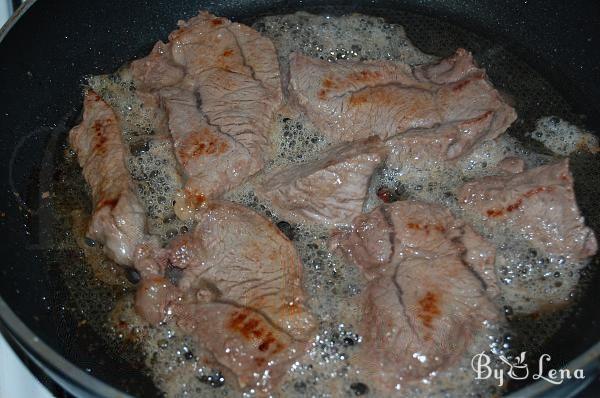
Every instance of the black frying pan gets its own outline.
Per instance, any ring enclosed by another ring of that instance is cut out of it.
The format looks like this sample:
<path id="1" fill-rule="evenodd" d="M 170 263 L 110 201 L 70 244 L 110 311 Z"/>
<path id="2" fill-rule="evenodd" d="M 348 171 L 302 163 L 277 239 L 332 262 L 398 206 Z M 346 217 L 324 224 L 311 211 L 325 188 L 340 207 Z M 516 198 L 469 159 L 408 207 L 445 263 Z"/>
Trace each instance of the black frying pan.
<path id="1" fill-rule="evenodd" d="M 362 12 L 405 24 L 410 38 L 425 51 L 444 56 L 461 46 L 472 50 L 495 84 L 512 95 L 520 118 L 510 130 L 517 136 L 530 129 L 536 117 L 549 114 L 563 117 L 600 133 L 600 3 L 593 1 L 526 1 L 466 0 L 398 1 L 378 0 L 330 1 L 326 7 L 319 1 L 278 0 L 171 1 L 112 0 L 94 1 L 63 0 L 27 2 L 0 33 L 0 158 L 4 163 L 3 188 L 0 192 L 0 259 L 0 315 L 2 330 L 12 343 L 68 390 L 82 396 L 160 395 L 135 357 L 128 354 L 129 361 L 107 345 L 95 327 L 80 322 L 86 316 L 65 287 L 64 273 L 74 264 L 82 261 L 78 251 L 57 249 L 55 236 L 64 232 L 57 227 L 55 210 L 50 201 L 40 200 L 41 194 L 53 187 L 66 133 L 75 122 L 81 109 L 83 76 L 111 72 L 130 59 L 145 55 L 157 39 L 165 39 L 179 18 L 187 19 L 202 9 L 248 23 L 259 15 L 302 10 L 331 13 Z M 539 350 L 552 355 L 555 368 L 574 360 L 573 366 L 586 369 L 586 382 L 568 383 L 552 390 L 549 384 L 512 385 L 510 390 L 528 396 L 540 394 L 562 396 L 575 393 L 600 373 L 598 337 L 600 333 L 599 274 L 592 271 L 598 265 L 596 260 L 582 278 L 589 287 L 582 296 L 578 305 L 553 340 Z M 590 225 L 600 233 L 600 209 L 595 202 L 600 195 L 600 165 L 592 158 L 585 157 L 572 163 L 580 206 Z M 96 310 L 107 311 L 111 302 L 107 299 L 105 307 Z M 86 273 L 70 277 L 90 278 Z"/>

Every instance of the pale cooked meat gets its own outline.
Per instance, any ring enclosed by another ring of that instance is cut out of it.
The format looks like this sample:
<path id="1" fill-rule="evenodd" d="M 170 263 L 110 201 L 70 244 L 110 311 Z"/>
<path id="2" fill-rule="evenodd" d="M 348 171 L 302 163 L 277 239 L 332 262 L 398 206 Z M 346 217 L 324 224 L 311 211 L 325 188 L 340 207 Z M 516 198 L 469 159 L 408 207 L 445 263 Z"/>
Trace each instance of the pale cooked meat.
<path id="1" fill-rule="evenodd" d="M 363 339 L 359 362 L 364 370 L 377 379 L 380 385 L 391 389 L 399 383 L 412 381 L 452 365 L 476 344 L 475 339 L 483 332 L 484 321 L 498 320 L 498 309 L 487 293 L 497 294 L 497 284 L 493 268 L 495 252 L 492 246 L 457 219 L 446 209 L 436 205 L 410 201 L 402 201 L 379 206 L 371 212 L 357 217 L 352 231 L 336 236 L 337 245 L 347 257 L 359 267 L 370 281 L 362 297 L 363 307 L 360 329 Z"/>
<path id="2" fill-rule="evenodd" d="M 219 368 L 225 375 L 226 379 L 234 382 L 239 389 L 253 388 L 263 394 L 269 394 L 277 386 L 281 379 L 289 370 L 292 363 L 305 353 L 308 347 L 307 340 L 298 340 L 275 324 L 260 311 L 255 311 L 233 304 L 222 302 L 203 303 L 188 303 L 175 305 L 173 311 L 177 313 L 178 324 L 185 332 L 195 336 L 201 348 L 209 353 L 212 358 L 208 364 Z"/>
<path id="3" fill-rule="evenodd" d="M 448 157 L 453 158 L 466 152 L 479 140 L 492 139 L 503 133 L 516 117 L 514 110 L 507 104 L 487 80 L 484 71 L 475 67 L 470 53 L 460 48 L 454 56 L 435 64 L 413 67 L 392 61 L 370 61 L 366 62 L 342 61 L 332 63 L 294 53 L 290 57 L 291 79 L 290 84 L 291 92 L 315 125 L 333 141 L 349 141 L 374 135 L 387 138 L 411 129 L 420 129 L 452 124 L 456 129 L 446 151 Z"/>
<path id="4" fill-rule="evenodd" d="M 389 275 L 394 272 L 396 265 L 405 258 L 412 257 L 432 258 L 442 255 L 454 255 L 459 256 L 465 249 L 457 242 L 462 234 L 462 222 L 454 218 L 448 210 L 439 206 L 413 201 L 402 201 L 379 206 L 369 213 L 363 214 L 355 218 L 352 230 L 343 233 L 339 233 L 331 239 L 333 247 L 337 247 L 346 257 L 360 267 L 368 279 L 373 279 L 381 275 Z"/>
<path id="5" fill-rule="evenodd" d="M 293 245 L 285 235 L 270 221 L 244 206 L 226 202 L 209 203 L 195 228 L 190 232 L 172 244 L 170 261 L 173 266 L 183 269 L 183 274 L 179 283 L 180 288 L 185 289 L 207 285 L 203 292 L 209 297 L 234 301 L 242 306 L 258 310 L 271 317 L 272 321 L 292 335 L 303 336 L 305 330 L 312 328 L 312 319 L 304 307 L 304 293 L 301 285 L 302 265 Z"/>
<path id="6" fill-rule="evenodd" d="M 85 92 L 83 121 L 69 132 L 69 143 L 76 153 L 85 178 L 92 190 L 93 208 L 92 219 L 86 235 L 104 245 L 104 253 L 120 265 L 132 265 L 136 247 L 145 240 L 146 220 L 144 209 L 138 198 L 127 167 L 126 159 L 128 150 L 123 141 L 122 134 L 116 115 L 104 100 L 92 90 Z"/>
<path id="7" fill-rule="evenodd" d="M 430 127 L 439 122 L 440 117 L 435 105 L 431 84 L 417 81 L 408 65 L 398 63 L 377 61 L 365 62 L 346 61 L 330 62 L 302 55 L 298 53 L 292 53 L 290 57 L 290 93 L 304 110 L 311 121 L 333 142 L 350 141 L 375 135 L 385 138 L 411 128 Z"/>
<path id="8" fill-rule="evenodd" d="M 363 339 L 358 359 L 363 372 L 375 379 L 378 385 L 393 391 L 395 386 L 423 378 L 433 371 L 441 371 L 455 364 L 467 352 L 475 350 L 475 341 L 484 329 L 484 321 L 496 321 L 499 316 L 498 310 L 487 296 L 478 278 L 455 255 L 443 255 L 435 258 L 410 257 L 398 264 L 394 275 L 380 277 L 370 282 L 363 295 L 363 315 L 359 329 Z"/>
<path id="9" fill-rule="evenodd" d="M 185 197 L 189 206 L 183 204 L 176 207 L 181 218 L 187 218 L 186 212 L 192 212 L 197 205 L 201 205 L 207 198 L 217 197 L 243 181 L 247 176 L 256 172 L 262 167 L 262 162 L 256 153 L 251 152 L 237 140 L 208 123 L 204 115 L 198 111 L 194 94 L 189 91 L 174 88 L 161 90 L 161 97 L 168 116 L 168 124 L 173 140 L 173 145 L 177 159 L 187 178 L 185 189 Z"/>
<path id="10" fill-rule="evenodd" d="M 149 55 L 143 58 L 136 60 L 131 63 L 130 70 L 138 91 L 149 92 L 172 86 L 176 86 L 182 82 L 186 74 L 184 66 L 178 64 L 169 56 L 171 45 L 166 44 L 159 40 L 153 48 Z"/>
<path id="11" fill-rule="evenodd" d="M 233 375 L 240 387 L 259 385 L 266 372 L 273 376 L 269 385 L 277 383 L 277 378 L 284 374 L 293 360 L 303 354 L 316 322 L 304 304 L 305 296 L 302 285 L 302 265 L 293 244 L 270 221 L 248 208 L 229 202 L 210 202 L 203 209 L 193 230 L 173 241 L 169 247 L 157 253 L 147 252 L 144 261 L 138 261 L 140 271 L 148 281 L 142 284 L 136 298 L 136 310 L 148 320 L 155 323 L 165 318 L 169 312 L 181 328 L 197 338 L 200 345 L 210 352 L 215 362 Z M 167 259 L 170 266 L 183 270 L 176 286 L 165 286 L 162 275 L 167 265 Z"/>
<path id="12" fill-rule="evenodd" d="M 335 146 L 320 154 L 318 159 L 302 164 L 292 164 L 273 171 L 264 177 L 256 192 L 259 197 L 269 200 L 281 218 L 294 222 L 319 223 L 329 226 L 339 226 L 348 224 L 361 212 L 366 198 L 370 178 L 385 156 L 382 144 L 378 136 L 367 139 Z"/>
<path id="13" fill-rule="evenodd" d="M 406 258 L 423 258 L 428 259 L 440 256 L 458 256 L 480 280 L 490 295 L 494 297 L 499 293 L 498 280 L 495 270 L 495 247 L 484 238 L 477 234 L 472 228 L 453 216 L 448 209 L 437 205 L 414 201 L 401 201 L 379 206 L 370 212 L 356 217 L 351 231 L 337 232 L 332 238 L 330 244 L 332 249 L 339 251 L 362 270 L 368 280 L 393 273 L 397 265 Z"/>
<path id="14" fill-rule="evenodd" d="M 485 223 L 492 225 L 502 224 L 507 226 L 521 237 L 546 253 L 563 256 L 568 259 L 578 260 L 588 258 L 597 252 L 597 243 L 593 231 L 585 225 L 576 203 L 573 187 L 573 180 L 569 169 L 568 158 L 561 161 L 508 176 L 497 176 L 487 177 L 467 183 L 459 189 L 458 197 L 462 207 L 467 211 L 476 214 Z"/>
<path id="15" fill-rule="evenodd" d="M 186 185 L 184 201 L 178 205 L 180 216 L 186 218 L 185 206 L 194 209 L 206 199 L 217 197 L 260 169 L 270 150 L 269 128 L 275 112 L 281 104 L 282 98 L 279 75 L 279 67 L 274 47 L 271 41 L 249 27 L 203 12 L 186 22 L 179 21 L 179 29 L 169 34 L 169 43 L 158 42 L 149 56 L 131 63 L 131 69 L 137 89 L 145 96 L 148 104 L 161 104 L 166 107 L 169 129 L 175 140 L 178 157 L 188 181 Z M 156 100 L 147 99 L 148 94 L 154 95 Z M 209 162 L 213 167 L 206 167 Z"/>
<path id="16" fill-rule="evenodd" d="M 169 34 L 169 43 L 158 42 L 149 56 L 133 62 L 131 66 L 136 87 L 144 91 L 155 91 L 167 87 L 177 87 L 195 92 L 200 98 L 198 105 L 207 117 L 209 123 L 219 127 L 223 132 L 239 138 L 246 144 L 257 147 L 268 141 L 267 132 L 273 114 L 280 105 L 282 98 L 279 75 L 279 67 L 273 43 L 251 28 L 201 11 L 199 15 L 186 22 L 180 20 L 179 29 Z"/>
<path id="17" fill-rule="evenodd" d="M 474 63 L 472 56 L 467 50 L 460 48 L 451 56 L 443 59 L 436 63 L 426 64 L 415 69 L 415 76 L 420 80 L 426 80 L 434 83 L 441 84 L 460 81 L 472 75 L 482 74 L 483 70 L 479 69 Z"/>
<path id="18" fill-rule="evenodd" d="M 525 163 L 523 159 L 514 156 L 510 156 L 501 160 L 497 165 L 498 169 L 506 173 L 514 174 L 523 172 L 525 169 Z"/>
<path id="19" fill-rule="evenodd" d="M 492 297 L 497 297 L 500 293 L 499 279 L 496 273 L 495 267 L 496 249 L 494 245 L 474 231 L 469 225 L 464 225 L 463 230 L 463 235 L 459 241 L 464 247 L 465 251 L 462 256 L 463 260 L 475 273 L 481 279 L 485 286 L 487 293 Z"/>
<path id="20" fill-rule="evenodd" d="M 350 231 L 338 230 L 333 233 L 329 243 L 330 251 L 339 250 L 352 262 L 361 268 L 365 276 L 369 279 L 373 279 L 381 275 L 388 275 L 393 271 L 392 260 L 396 254 L 395 245 L 395 235 L 394 226 L 381 205 L 368 213 L 357 216 L 354 220 Z"/>
<path id="21" fill-rule="evenodd" d="M 157 324 L 165 319 L 166 314 L 172 306 L 183 294 L 180 290 L 173 286 L 169 280 L 163 276 L 159 275 L 147 275 L 140 283 L 137 289 L 135 299 L 135 308 L 137 313 L 152 324 Z"/>
<path id="22" fill-rule="evenodd" d="M 482 140 L 486 139 L 495 138 L 496 134 L 489 134 L 494 117 L 494 113 L 485 113 L 480 117 L 464 121 L 447 123 L 424 129 L 412 129 L 389 138 L 384 142 L 389 149 L 389 155 L 386 161 L 386 166 L 392 168 L 399 168 L 412 161 L 426 159 L 442 161 L 455 159 L 468 152 Z"/>

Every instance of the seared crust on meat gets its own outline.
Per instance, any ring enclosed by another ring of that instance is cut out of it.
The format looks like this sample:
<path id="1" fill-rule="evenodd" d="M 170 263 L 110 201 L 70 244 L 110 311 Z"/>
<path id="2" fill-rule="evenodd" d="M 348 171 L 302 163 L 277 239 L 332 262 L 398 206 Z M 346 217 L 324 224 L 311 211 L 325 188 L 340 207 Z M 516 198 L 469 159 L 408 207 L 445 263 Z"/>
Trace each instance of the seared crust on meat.
<path id="1" fill-rule="evenodd" d="M 351 231 L 339 234 L 334 238 L 338 247 L 345 256 L 359 267 L 370 282 L 362 295 L 362 319 L 360 325 L 363 343 L 358 361 L 363 371 L 377 380 L 380 385 L 390 390 L 399 383 L 414 381 L 426 376 L 432 371 L 445 369 L 454 364 L 469 350 L 476 346 L 476 340 L 483 332 L 484 321 L 497 321 L 500 317 L 499 309 L 492 299 L 498 293 L 497 278 L 494 271 L 494 251 L 493 247 L 441 206 L 413 201 L 400 201 L 379 206 L 371 212 L 357 217 Z"/>
<path id="2" fill-rule="evenodd" d="M 485 72 L 474 65 L 471 54 L 460 48 L 454 55 L 437 63 L 413 67 L 401 63 L 389 61 L 347 61 L 329 62 L 294 53 L 290 57 L 290 92 L 305 111 L 312 122 L 333 142 L 349 141 L 376 135 L 384 139 L 415 129 L 421 129 L 416 138 L 428 129 L 442 127 L 437 131 L 433 129 L 433 136 L 444 133 L 443 151 L 438 155 L 451 159 L 466 153 L 480 140 L 494 138 L 503 133 L 516 118 L 516 113 L 503 99 L 486 78 Z M 424 146 L 435 137 L 425 137 Z"/>
<path id="3" fill-rule="evenodd" d="M 144 240 L 146 228 L 146 218 L 144 209 L 138 198 L 125 161 L 129 150 L 125 145 L 116 115 L 106 102 L 95 91 L 89 90 L 85 93 L 83 121 L 69 132 L 69 143 L 76 153 L 85 178 L 92 190 L 93 208 L 92 218 L 88 231 L 88 236 L 104 245 L 104 251 L 109 258 L 122 265 L 132 265 L 136 247 Z"/>
<path id="4" fill-rule="evenodd" d="M 169 314 L 184 331 L 195 337 L 198 343 L 211 357 L 214 365 L 226 371 L 239 387 L 252 387 L 269 392 L 287 371 L 290 364 L 304 353 L 315 326 L 315 319 L 305 305 L 305 295 L 302 284 L 302 264 L 294 246 L 284 234 L 266 218 L 243 206 L 228 202 L 209 202 L 199 215 L 196 227 L 188 233 L 174 240 L 168 248 L 152 254 L 157 261 L 156 266 L 145 266 L 141 271 L 146 277 L 136 295 L 136 309 L 148 322 L 157 323 Z M 176 286 L 165 282 L 163 275 L 167 260 L 170 266 L 181 269 L 181 276 Z M 265 374 L 269 375 L 266 382 L 262 379 Z"/>
<path id="5" fill-rule="evenodd" d="M 569 169 L 568 158 L 561 161 L 506 176 L 497 176 L 485 177 L 465 184 L 459 189 L 458 196 L 460 203 L 466 211 L 476 213 L 487 225 L 506 224 L 518 234 L 531 240 L 534 246 L 549 254 L 562 255 L 569 259 L 584 259 L 594 255 L 597 251 L 597 242 L 593 231 L 585 225 L 576 202 L 573 184 L 573 178 Z"/>
<path id="6" fill-rule="evenodd" d="M 179 29 L 169 34 L 169 43 L 158 42 L 149 56 L 132 62 L 131 68 L 137 90 L 157 99 L 148 102 L 164 108 L 177 157 L 186 181 L 185 187 L 176 204 L 176 213 L 182 219 L 192 218 L 196 209 L 202 206 L 208 199 L 217 198 L 261 169 L 269 154 L 271 142 L 269 134 L 273 116 L 282 103 L 282 95 L 277 56 L 272 42 L 247 26 L 203 12 L 197 16 L 179 24 Z"/>

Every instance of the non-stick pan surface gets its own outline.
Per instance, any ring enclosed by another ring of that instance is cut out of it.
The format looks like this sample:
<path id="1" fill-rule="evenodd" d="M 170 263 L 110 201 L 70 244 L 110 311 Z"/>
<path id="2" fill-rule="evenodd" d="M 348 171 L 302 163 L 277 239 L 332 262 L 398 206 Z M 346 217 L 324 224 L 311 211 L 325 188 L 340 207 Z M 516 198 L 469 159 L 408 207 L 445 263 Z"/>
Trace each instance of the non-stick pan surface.
<path id="1" fill-rule="evenodd" d="M 81 321 L 60 276 L 67 261 L 81 261 L 78 253 L 57 250 L 54 244 L 53 209 L 39 199 L 53 180 L 66 132 L 75 122 L 81 109 L 83 76 L 111 72 L 130 59 L 146 54 L 157 39 L 165 39 L 178 20 L 189 18 L 202 8 L 237 20 L 250 22 L 259 15 L 305 10 L 330 13 L 359 12 L 387 17 L 391 22 L 405 23 L 409 36 L 416 35 L 415 43 L 427 51 L 443 55 L 453 48 L 464 46 L 476 53 L 498 86 L 514 95 L 520 118 L 513 130 L 515 134 L 525 131 L 542 112 L 570 118 L 594 131 L 600 131 L 600 5 L 597 1 L 506 2 L 493 0 L 371 1 L 329 1 L 327 8 L 319 1 L 245 0 L 203 1 L 45 1 L 27 2 L 0 34 L 0 157 L 4 165 L 0 198 L 0 315 L 5 333 L 53 375 L 79 394 L 118 396 L 118 391 L 138 396 L 152 396 L 160 394 L 140 367 L 121 359 L 119 353 L 107 349 L 103 338 Z M 600 311 L 597 273 L 589 272 L 585 279 L 590 286 L 576 311 L 548 347 L 558 366 L 587 352 L 578 362 L 597 372 L 599 347 L 590 350 L 600 335 Z M 575 165 L 576 189 L 581 207 L 591 226 L 600 233 L 600 220 L 597 199 L 600 195 L 599 166 L 591 159 L 585 159 Z M 537 73 L 550 82 L 570 106 L 547 92 Z M 514 58 L 525 62 L 533 69 L 511 68 Z"/>

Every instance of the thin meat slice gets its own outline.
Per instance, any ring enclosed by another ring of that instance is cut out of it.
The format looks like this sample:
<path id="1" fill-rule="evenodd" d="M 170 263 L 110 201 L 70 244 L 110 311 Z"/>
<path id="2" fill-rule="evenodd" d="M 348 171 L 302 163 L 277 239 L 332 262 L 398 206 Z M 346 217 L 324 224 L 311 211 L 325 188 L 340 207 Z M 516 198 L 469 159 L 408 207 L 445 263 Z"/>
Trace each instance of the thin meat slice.
<path id="1" fill-rule="evenodd" d="M 147 321 L 152 324 L 158 324 L 165 319 L 168 312 L 174 303 L 182 297 L 183 293 L 169 281 L 166 277 L 156 274 L 151 275 L 147 275 L 140 283 L 137 289 L 135 299 L 135 306 L 136 312 L 140 315 Z"/>
<path id="2" fill-rule="evenodd" d="M 158 41 L 154 46 L 149 55 L 143 58 L 132 61 L 129 69 L 136 87 L 136 91 L 146 92 L 144 93 L 154 92 L 163 88 L 181 85 L 186 75 L 186 71 L 184 66 L 177 63 L 170 55 L 171 45 Z"/>
<path id="3" fill-rule="evenodd" d="M 370 280 L 394 273 L 397 265 L 408 258 L 419 258 L 430 259 L 441 256 L 457 256 L 474 273 L 491 296 L 495 297 L 499 293 L 498 280 L 494 267 L 496 251 L 493 245 L 474 231 L 471 227 L 453 216 L 448 209 L 432 204 L 415 201 L 399 201 L 378 206 L 370 212 L 354 218 L 351 231 L 338 231 L 331 237 L 330 246 L 332 250 L 337 250 L 362 270 L 365 277 Z"/>
<path id="4" fill-rule="evenodd" d="M 69 132 L 69 143 L 76 153 L 85 178 L 92 190 L 93 212 L 87 235 L 105 246 L 103 250 L 109 258 L 122 265 L 133 265 L 136 247 L 145 240 L 146 220 L 144 209 L 138 198 L 127 167 L 126 159 L 128 150 L 123 141 L 122 134 L 116 115 L 104 100 L 92 90 L 85 92 L 83 121 Z"/>
<path id="5" fill-rule="evenodd" d="M 394 269 L 392 263 L 396 255 L 396 246 L 394 226 L 381 205 L 369 213 L 360 215 L 353 220 L 351 231 L 338 230 L 333 233 L 329 243 L 330 251 L 339 250 L 351 262 L 360 267 L 366 278 L 370 280 L 382 275 L 389 275 Z"/>
<path id="6" fill-rule="evenodd" d="M 425 64 L 415 69 L 415 75 L 420 80 L 424 80 L 439 84 L 457 82 L 473 75 L 481 74 L 484 72 L 475 65 L 471 54 L 463 48 L 459 48 L 452 56 L 441 60 L 437 63 Z"/>
<path id="7" fill-rule="evenodd" d="M 452 216 L 448 210 L 439 206 L 413 201 L 402 201 L 379 206 L 369 213 L 363 214 L 355 218 L 353 222 L 353 228 L 349 231 L 339 233 L 332 238 L 332 247 L 337 248 L 350 260 L 361 268 L 367 278 L 372 279 L 382 275 L 389 275 L 394 272 L 396 265 L 404 259 L 410 257 L 421 257 L 427 259 L 442 255 L 451 255 L 460 256 L 464 250 L 463 246 L 457 243 L 462 234 L 463 223 Z"/>
<path id="8" fill-rule="evenodd" d="M 177 313 L 178 325 L 186 332 L 196 337 L 201 348 L 210 354 L 210 365 L 218 367 L 225 375 L 225 380 L 232 380 L 238 389 L 254 388 L 264 394 L 272 392 L 295 360 L 307 350 L 307 342 L 295 339 L 291 335 L 274 324 L 263 313 L 233 304 L 218 302 L 206 304 L 189 303 L 175 305 L 173 311 Z"/>
<path id="9" fill-rule="evenodd" d="M 398 265 L 394 275 L 381 277 L 370 282 L 363 295 L 363 315 L 359 329 L 363 339 L 359 360 L 362 369 L 380 385 L 391 390 L 398 384 L 414 381 L 427 376 L 432 372 L 443 370 L 457 363 L 466 353 L 474 350 L 475 341 L 484 330 L 485 322 L 496 321 L 499 317 L 498 309 L 488 298 L 478 278 L 465 267 L 458 257 L 450 255 L 432 258 L 409 258 Z"/>
<path id="10" fill-rule="evenodd" d="M 279 67 L 273 43 L 251 28 L 202 11 L 198 16 L 186 21 L 179 21 L 179 29 L 169 34 L 169 43 L 158 42 L 149 56 L 135 61 L 131 65 L 132 73 L 137 89 L 144 91 L 155 91 L 168 87 L 176 87 L 194 92 L 199 98 L 198 105 L 210 123 L 218 127 L 224 132 L 256 146 L 267 142 L 267 132 L 273 115 L 279 106 L 282 99 L 279 75 Z"/>
<path id="11" fill-rule="evenodd" d="M 419 258 L 430 259 L 441 256 L 457 256 L 476 275 L 492 298 L 499 294 L 498 279 L 494 266 L 496 255 L 496 251 L 493 245 L 474 231 L 471 227 L 453 216 L 448 209 L 432 204 L 414 201 L 400 201 L 379 206 L 371 211 L 354 218 L 351 231 L 339 231 L 333 234 L 330 243 L 331 250 L 337 250 L 362 270 L 366 278 L 370 280 L 393 273 L 397 265 L 408 258 Z"/>
<path id="12" fill-rule="evenodd" d="M 281 104 L 282 97 L 278 62 L 272 42 L 249 27 L 203 12 L 186 22 L 179 21 L 179 29 L 169 34 L 169 43 L 158 42 L 149 56 L 131 63 L 131 72 L 138 91 L 150 106 L 162 106 L 166 111 L 169 130 L 174 138 L 177 155 L 187 181 L 182 197 L 177 202 L 176 211 L 181 218 L 188 218 L 206 199 L 215 198 L 260 170 L 271 149 L 269 131 L 274 114 Z"/>
<path id="13" fill-rule="evenodd" d="M 481 140 L 496 138 L 497 134 L 489 134 L 495 115 L 491 112 L 486 112 L 479 117 L 463 121 L 446 123 L 429 128 L 412 129 L 389 138 L 384 142 L 389 149 L 389 155 L 386 160 L 386 166 L 390 168 L 400 168 L 405 164 L 419 160 L 431 160 L 439 162 L 452 160 L 470 152 Z"/>
<path id="14" fill-rule="evenodd" d="M 525 169 L 525 164 L 524 160 L 518 157 L 510 156 L 503 159 L 498 163 L 497 168 L 502 172 L 511 174 L 522 173 Z"/>
<path id="15" fill-rule="evenodd" d="M 198 223 L 193 230 L 175 240 L 165 249 L 153 252 L 147 251 L 137 264 L 141 274 L 145 276 L 136 298 L 136 311 L 154 324 L 170 315 L 185 332 L 196 337 L 199 345 L 209 352 L 216 366 L 230 373 L 240 388 L 250 387 L 270 389 L 287 370 L 292 362 L 303 354 L 315 325 L 315 319 L 304 305 L 305 297 L 302 285 L 302 265 L 293 244 L 268 220 L 248 208 L 232 203 L 215 201 L 207 204 L 198 218 Z M 180 270 L 177 285 L 165 284 L 165 271 L 169 266 Z"/>
<path id="16" fill-rule="evenodd" d="M 173 140 L 173 145 L 178 162 L 187 178 L 184 194 L 178 196 L 175 208 L 177 214 L 180 218 L 185 219 L 192 217 L 196 208 L 200 206 L 209 198 L 217 197 L 243 181 L 249 174 L 253 174 L 263 166 L 261 160 L 246 147 L 229 135 L 221 132 L 218 128 L 209 124 L 204 116 L 198 112 L 195 97 L 192 92 L 175 88 L 161 90 L 162 100 L 168 116 L 168 124 Z"/>
<path id="17" fill-rule="evenodd" d="M 436 109 L 431 83 L 419 82 L 413 75 L 410 66 L 400 63 L 377 61 L 366 62 L 344 61 L 333 63 L 292 52 L 290 56 L 290 94 L 306 112 L 307 116 L 332 142 L 349 141 L 374 135 L 384 138 L 412 128 L 429 127 L 439 122 L 440 116 Z M 396 96 L 394 92 L 400 89 L 404 90 Z"/>
<path id="18" fill-rule="evenodd" d="M 260 311 L 270 317 L 274 323 L 294 336 L 304 336 L 306 330 L 312 329 L 312 318 L 304 307 L 304 295 L 301 282 L 302 265 L 293 245 L 278 228 L 265 218 L 243 206 L 227 202 L 209 203 L 202 214 L 196 227 L 171 245 L 170 264 L 184 271 L 178 285 L 181 289 L 200 288 L 209 299 L 233 301 L 240 305 Z"/>
<path id="19" fill-rule="evenodd" d="M 391 61 L 372 61 L 366 62 L 344 61 L 333 63 L 308 57 L 295 53 L 290 56 L 291 79 L 290 84 L 291 92 L 315 125 L 332 141 L 349 141 L 373 135 L 377 135 L 384 139 L 412 129 L 421 129 L 447 125 L 456 129 L 450 136 L 446 156 L 454 158 L 470 150 L 475 143 L 484 139 L 492 139 L 503 133 L 516 117 L 514 110 L 507 104 L 486 78 L 485 72 L 474 65 L 471 54 L 460 48 L 455 55 L 436 64 L 424 65 L 415 67 Z"/>
<path id="20" fill-rule="evenodd" d="M 264 177 L 257 190 L 258 196 L 269 200 L 281 218 L 295 222 L 320 223 L 329 226 L 347 225 L 361 212 L 366 198 L 370 178 L 385 156 L 382 144 L 378 136 L 367 139 L 335 146 L 320 154 L 319 158 L 300 165 L 295 164 L 283 167 L 268 174 Z"/>
<path id="21" fill-rule="evenodd" d="M 484 239 L 476 235 L 473 230 L 452 216 L 448 210 L 436 205 L 409 201 L 381 205 L 370 213 L 358 217 L 351 232 L 336 237 L 338 246 L 349 259 L 361 268 L 369 282 L 362 296 L 363 314 L 359 330 L 364 339 L 358 361 L 361 369 L 383 386 L 392 389 L 397 385 L 427 376 L 430 372 L 448 368 L 472 350 L 477 349 L 486 321 L 498 321 L 500 312 L 488 293 L 497 294 L 497 285 L 493 276 L 494 250 Z"/>
<path id="22" fill-rule="evenodd" d="M 558 162 L 511 175 L 487 177 L 467 183 L 459 189 L 458 196 L 460 203 L 466 211 L 477 215 L 479 219 L 490 226 L 505 225 L 534 246 L 548 254 L 563 256 L 567 259 L 580 260 L 594 255 L 597 250 L 597 242 L 593 231 L 585 225 L 576 203 L 573 187 L 573 179 L 569 169 L 568 158 Z"/>

